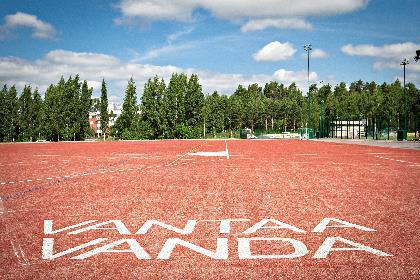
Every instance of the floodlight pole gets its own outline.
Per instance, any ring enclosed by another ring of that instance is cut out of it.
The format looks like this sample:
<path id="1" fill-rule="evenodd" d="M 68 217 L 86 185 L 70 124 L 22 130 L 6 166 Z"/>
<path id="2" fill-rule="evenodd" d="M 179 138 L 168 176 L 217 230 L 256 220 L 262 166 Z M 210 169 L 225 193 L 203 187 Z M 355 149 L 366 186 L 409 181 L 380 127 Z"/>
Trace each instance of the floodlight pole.
<path id="1" fill-rule="evenodd" d="M 404 59 L 401 63 L 400 65 L 402 65 L 404 70 L 404 80 L 403 84 L 404 88 L 404 128 L 403 139 L 406 140 L 407 140 L 407 132 L 408 134 L 407 127 L 407 107 L 406 88 L 406 65 L 410 64 L 409 63 L 408 59 Z"/>
<path id="2" fill-rule="evenodd" d="M 307 125 L 310 130 L 311 126 L 311 104 L 310 85 L 310 52 L 312 49 L 312 45 L 310 44 L 308 45 L 304 45 L 304 49 L 307 53 L 307 70 L 308 88 L 308 117 Z"/>

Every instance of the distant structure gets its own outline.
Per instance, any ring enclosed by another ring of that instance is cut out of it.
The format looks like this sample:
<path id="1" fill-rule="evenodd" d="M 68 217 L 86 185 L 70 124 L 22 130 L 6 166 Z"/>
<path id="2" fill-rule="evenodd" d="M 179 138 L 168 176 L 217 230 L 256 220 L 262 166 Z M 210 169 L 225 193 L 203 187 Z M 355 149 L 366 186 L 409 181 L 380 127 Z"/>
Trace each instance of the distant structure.
<path id="1" fill-rule="evenodd" d="M 94 136 L 98 138 L 103 136 L 102 135 L 101 122 L 100 113 L 99 109 L 95 107 L 97 106 L 92 106 L 92 107 L 89 113 L 89 124 L 94 133 Z M 109 103 L 108 106 L 109 120 L 108 127 L 111 128 L 115 123 L 118 118 L 121 114 L 122 105 L 117 103 Z"/>

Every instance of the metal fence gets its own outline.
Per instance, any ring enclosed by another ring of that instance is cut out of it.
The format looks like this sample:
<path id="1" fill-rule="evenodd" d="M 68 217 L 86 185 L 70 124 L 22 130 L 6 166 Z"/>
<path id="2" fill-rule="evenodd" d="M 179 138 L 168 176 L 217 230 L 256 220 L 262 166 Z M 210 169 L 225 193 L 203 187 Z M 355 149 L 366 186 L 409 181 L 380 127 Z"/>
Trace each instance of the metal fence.
<path id="1" fill-rule="evenodd" d="M 329 138 L 352 139 L 363 139 L 386 140 L 401 140 L 399 134 L 404 133 L 403 128 L 403 123 L 394 120 L 382 118 L 364 118 L 366 119 L 352 120 L 326 120 L 319 123 L 316 133 L 317 138 Z M 409 139 L 418 140 L 420 137 L 420 122 L 418 118 L 411 117 L 408 121 L 408 129 Z"/>

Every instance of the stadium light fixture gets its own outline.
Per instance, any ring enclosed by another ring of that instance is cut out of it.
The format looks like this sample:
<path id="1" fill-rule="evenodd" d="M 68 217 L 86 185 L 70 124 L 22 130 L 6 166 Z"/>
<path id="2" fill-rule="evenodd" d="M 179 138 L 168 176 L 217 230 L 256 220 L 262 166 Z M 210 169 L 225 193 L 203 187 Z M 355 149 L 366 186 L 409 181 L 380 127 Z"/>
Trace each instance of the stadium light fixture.
<path id="1" fill-rule="evenodd" d="M 409 59 L 405 59 L 399 64 L 403 66 L 404 76 L 404 80 L 403 84 L 404 88 L 404 126 L 403 139 L 406 140 L 407 138 L 407 107 L 406 88 L 406 67 L 409 63 Z"/>
<path id="2" fill-rule="evenodd" d="M 310 52 L 312 49 L 312 45 L 310 44 L 306 45 L 304 45 L 304 49 L 307 53 L 307 62 L 308 88 L 308 114 L 307 127 L 310 128 L 311 126 L 311 105 L 310 86 L 310 71 L 309 73 L 310 67 Z"/>
<path id="3" fill-rule="evenodd" d="M 420 59 L 420 50 L 417 50 L 416 53 L 416 57 L 415 55 L 414 59 L 417 63 Z"/>

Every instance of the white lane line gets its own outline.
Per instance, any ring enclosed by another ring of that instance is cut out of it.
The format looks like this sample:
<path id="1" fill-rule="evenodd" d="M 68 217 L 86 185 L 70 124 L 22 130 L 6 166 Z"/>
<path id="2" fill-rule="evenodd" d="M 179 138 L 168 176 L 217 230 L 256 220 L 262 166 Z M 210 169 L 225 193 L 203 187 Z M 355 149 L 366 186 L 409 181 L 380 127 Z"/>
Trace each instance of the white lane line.
<path id="1" fill-rule="evenodd" d="M 0 184 L 3 185 L 7 184 L 5 183 L 7 182 L 1 182 Z"/>
<path id="2" fill-rule="evenodd" d="M 3 201 L 1 197 L 0 198 L 0 212 L 2 215 L 5 211 L 5 209 Z"/>
<path id="3" fill-rule="evenodd" d="M 18 244 L 15 245 L 13 241 L 11 241 L 12 246 L 15 254 L 17 258 L 19 263 L 22 265 L 29 265 L 29 262 L 27 261 L 25 256 L 22 250 Z"/>
<path id="4" fill-rule="evenodd" d="M 182 155 L 181 156 L 174 160 L 170 163 L 165 166 L 168 167 L 172 165 L 178 161 L 179 161 L 184 158 L 184 157 L 193 153 L 197 150 L 201 148 L 205 143 L 202 144 L 196 147 L 190 151 Z"/>
<path id="5" fill-rule="evenodd" d="M 229 154 L 227 140 L 225 140 L 226 152 L 226 158 L 229 159 Z"/>

